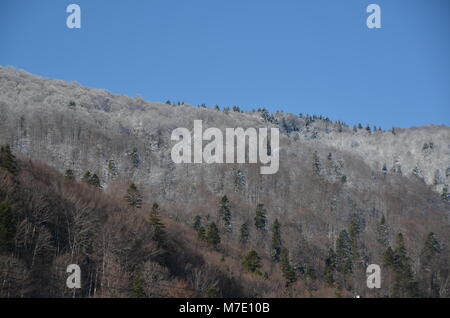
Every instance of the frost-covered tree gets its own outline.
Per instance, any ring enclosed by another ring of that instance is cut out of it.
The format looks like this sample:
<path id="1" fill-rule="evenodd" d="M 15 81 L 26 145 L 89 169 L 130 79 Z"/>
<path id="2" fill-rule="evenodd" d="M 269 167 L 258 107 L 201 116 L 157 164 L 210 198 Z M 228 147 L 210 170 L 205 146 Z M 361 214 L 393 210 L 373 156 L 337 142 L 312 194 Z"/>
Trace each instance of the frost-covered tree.
<path id="1" fill-rule="evenodd" d="M 315 175 L 320 175 L 321 169 L 321 165 L 319 156 L 317 151 L 316 150 L 313 154 L 312 166 L 312 170 Z"/>

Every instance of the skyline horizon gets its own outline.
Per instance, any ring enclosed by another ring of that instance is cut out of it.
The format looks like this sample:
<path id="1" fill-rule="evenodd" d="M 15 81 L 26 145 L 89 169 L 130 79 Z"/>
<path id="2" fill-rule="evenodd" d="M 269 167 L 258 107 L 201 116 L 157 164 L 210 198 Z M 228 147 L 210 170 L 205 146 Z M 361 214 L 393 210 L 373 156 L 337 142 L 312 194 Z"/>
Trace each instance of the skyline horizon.
<path id="1" fill-rule="evenodd" d="M 227 108 L 231 111 L 233 106 L 239 106 L 243 114 L 244 113 L 250 114 L 258 110 L 258 108 L 247 108 L 240 105 L 220 105 L 216 104 L 212 105 L 206 105 L 191 103 L 188 101 L 180 101 L 167 99 L 166 101 L 162 100 L 152 100 L 144 97 L 139 93 L 133 96 L 127 94 L 114 92 L 106 88 L 98 87 L 93 87 L 87 86 L 76 80 L 69 81 L 64 79 L 56 78 L 52 78 L 29 72 L 24 69 L 18 68 L 12 65 L 0 65 L 0 68 L 11 68 L 17 71 L 26 73 L 30 76 L 40 78 L 46 80 L 63 81 L 68 83 L 72 83 L 91 90 L 103 90 L 114 96 L 123 96 L 131 99 L 140 98 L 146 102 L 166 105 L 169 100 L 171 104 L 166 106 L 176 107 L 183 106 L 198 108 L 204 106 L 209 110 L 213 110 L 216 105 L 220 107 L 220 112 Z M 322 114 L 301 112 L 295 113 L 281 109 L 269 109 L 261 105 L 261 109 L 267 109 L 271 115 L 279 112 L 296 116 L 313 116 L 320 117 L 323 119 L 328 119 L 334 123 L 340 122 L 351 128 L 360 124 L 361 124 L 364 129 L 369 126 L 371 130 L 375 127 L 384 131 L 388 131 L 394 128 L 406 129 L 426 127 L 430 126 L 445 127 L 450 127 L 450 124 L 429 123 L 421 125 L 414 125 L 405 127 L 396 125 L 384 128 L 383 127 L 374 125 L 369 122 L 362 122 L 362 121 L 350 124 L 344 120 L 329 117 Z M 178 106 L 178 102 L 184 102 Z"/>
<path id="2" fill-rule="evenodd" d="M 381 28 L 370 29 L 367 24 L 369 2 L 362 0 L 332 1 L 323 0 L 309 1 L 286 0 L 281 3 L 268 0 L 227 1 L 195 0 L 181 3 L 175 0 L 128 1 L 82 0 L 73 1 L 81 8 L 80 28 L 69 28 L 68 19 L 71 15 L 67 10 L 71 1 L 45 0 L 41 1 L 5 0 L 0 2 L 0 46 L 0 65 L 9 65 L 43 77 L 77 82 L 86 87 L 99 88 L 130 97 L 138 96 L 151 101 L 184 101 L 190 104 L 226 107 L 238 106 L 245 111 L 265 107 L 272 113 L 278 110 L 293 114 L 306 113 L 342 121 L 351 126 L 361 123 L 388 129 L 395 126 L 403 128 L 428 125 L 450 125 L 450 36 L 450 2 L 445 0 L 424 1 L 420 0 L 374 1 L 380 7 Z"/>

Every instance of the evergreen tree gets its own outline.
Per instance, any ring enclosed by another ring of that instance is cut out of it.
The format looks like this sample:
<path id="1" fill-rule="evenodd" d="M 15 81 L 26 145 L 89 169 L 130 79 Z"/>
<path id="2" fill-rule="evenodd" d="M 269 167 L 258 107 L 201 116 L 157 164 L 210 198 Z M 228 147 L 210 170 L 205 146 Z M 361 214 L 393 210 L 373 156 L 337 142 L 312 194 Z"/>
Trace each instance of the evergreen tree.
<path id="1" fill-rule="evenodd" d="M 448 191 L 448 185 L 444 185 L 442 192 L 441 197 L 443 201 L 448 202 L 450 201 L 450 199 Z"/>
<path id="2" fill-rule="evenodd" d="M 352 273 L 353 268 L 352 264 L 353 259 L 352 248 L 352 241 L 347 231 L 344 228 L 340 233 L 336 243 L 336 267 L 339 272 L 346 274 Z"/>
<path id="3" fill-rule="evenodd" d="M 389 268 L 393 268 L 395 263 L 395 256 L 394 252 L 390 246 L 388 246 L 383 256 L 383 263 L 385 267 Z"/>
<path id="4" fill-rule="evenodd" d="M 142 206 L 142 196 L 136 185 L 132 182 L 129 186 L 125 198 L 128 203 L 129 206 L 133 208 L 141 208 Z"/>
<path id="5" fill-rule="evenodd" d="M 228 199 L 226 195 L 224 195 L 221 199 L 220 203 L 219 204 L 219 216 L 222 221 L 227 232 L 231 232 L 232 230 L 231 219 L 231 215 L 230 204 Z"/>
<path id="6" fill-rule="evenodd" d="M 312 164 L 313 172 L 315 175 L 320 175 L 321 167 L 320 159 L 317 151 L 316 150 L 313 154 L 313 160 Z"/>
<path id="7" fill-rule="evenodd" d="M 201 216 L 197 215 L 196 215 L 194 219 L 194 221 L 193 226 L 194 230 L 198 232 L 198 231 L 201 226 Z"/>
<path id="8" fill-rule="evenodd" d="M 135 278 L 134 283 L 134 298 L 146 298 L 146 294 L 142 285 L 142 282 L 141 275 L 138 273 Z"/>
<path id="9" fill-rule="evenodd" d="M 149 222 L 153 230 L 152 240 L 153 240 L 157 243 L 159 248 L 163 248 L 165 245 L 165 235 L 166 237 L 165 227 L 161 220 L 159 210 L 159 205 L 156 203 L 154 203 L 151 210 L 149 217 Z"/>
<path id="10" fill-rule="evenodd" d="M 281 260 L 280 262 L 282 270 L 283 277 L 286 279 L 286 284 L 289 285 L 294 282 L 296 281 L 296 274 L 292 267 L 290 263 L 289 256 L 289 251 L 285 248 L 284 248 L 281 253 Z"/>
<path id="11" fill-rule="evenodd" d="M 240 235 L 239 240 L 242 245 L 248 244 L 247 243 L 248 241 L 250 236 L 248 224 L 247 223 L 243 223 L 241 226 L 240 231 Z"/>
<path id="12" fill-rule="evenodd" d="M 206 240 L 208 243 L 209 244 L 215 247 L 217 247 L 218 243 L 219 245 L 221 241 L 218 228 L 216 224 L 213 222 L 209 225 L 208 230 L 206 236 Z"/>
<path id="13" fill-rule="evenodd" d="M 15 174 L 19 171 L 15 157 L 12 153 L 9 145 L 5 145 L 5 146 L 0 147 L 0 168 L 3 168 L 10 172 L 10 173 Z"/>
<path id="14" fill-rule="evenodd" d="M 221 296 L 220 289 L 218 287 L 214 286 L 209 286 L 206 292 L 206 298 L 220 298 Z"/>
<path id="15" fill-rule="evenodd" d="M 108 169 L 110 176 L 111 180 L 112 179 L 118 175 L 118 170 L 114 160 L 113 161 L 112 159 L 108 161 Z"/>
<path id="16" fill-rule="evenodd" d="M 89 184 L 91 179 L 91 174 L 89 170 L 87 171 L 86 171 L 81 180 L 83 182 Z"/>
<path id="17" fill-rule="evenodd" d="M 198 240 L 202 241 L 206 241 L 206 232 L 205 228 L 201 225 L 200 225 L 197 231 L 197 236 Z"/>
<path id="18" fill-rule="evenodd" d="M 90 179 L 88 183 L 95 187 L 100 188 L 101 188 L 101 183 L 99 177 L 98 178 L 97 174 L 93 174 Z"/>
<path id="19" fill-rule="evenodd" d="M 424 278 L 425 287 L 428 292 L 428 297 L 436 297 L 439 295 L 438 276 L 439 269 L 438 268 L 439 256 L 441 252 L 441 247 L 433 232 L 430 232 L 427 237 L 424 244 L 420 257 L 421 263 L 421 273 L 423 274 Z"/>
<path id="20" fill-rule="evenodd" d="M 14 245 L 15 227 L 15 218 L 12 209 L 7 201 L 2 201 L 0 204 L 0 253 L 7 253 L 12 251 Z"/>
<path id="21" fill-rule="evenodd" d="M 332 286 L 334 283 L 334 277 L 333 275 L 336 268 L 337 257 L 336 254 L 332 248 L 330 248 L 328 254 L 328 255 L 325 261 L 325 280 L 328 286 Z"/>
<path id="22" fill-rule="evenodd" d="M 242 263 L 244 270 L 248 272 L 255 273 L 259 273 L 259 271 L 261 267 L 261 259 L 258 254 L 255 250 L 250 250 L 245 257 Z"/>
<path id="23" fill-rule="evenodd" d="M 380 222 L 377 227 L 377 241 L 381 244 L 385 246 L 389 245 L 388 244 L 388 239 L 389 231 L 388 227 L 386 223 L 385 217 L 383 214 Z"/>
<path id="24" fill-rule="evenodd" d="M 132 163 L 134 168 L 138 168 L 140 163 L 139 154 L 138 155 L 138 150 L 135 146 L 132 151 L 130 155 L 131 163 Z"/>
<path id="25" fill-rule="evenodd" d="M 383 164 L 382 171 L 383 176 L 386 176 L 388 172 L 388 170 L 386 164 Z"/>
<path id="26" fill-rule="evenodd" d="M 276 218 L 272 227 L 272 238 L 271 245 L 272 251 L 271 255 L 273 260 L 277 262 L 280 260 L 280 255 L 282 248 L 281 231 L 281 227 L 279 222 Z"/>
<path id="27" fill-rule="evenodd" d="M 396 246 L 394 252 L 394 262 L 395 280 L 393 294 L 394 297 L 412 297 L 416 295 L 417 284 L 414 280 L 413 274 L 405 245 L 403 235 L 399 233 L 396 239 Z"/>
<path id="28" fill-rule="evenodd" d="M 98 178 L 97 174 L 91 174 L 91 172 L 90 171 L 86 171 L 81 180 L 83 182 L 101 189 L 101 185 L 99 177 Z"/>
<path id="29" fill-rule="evenodd" d="M 64 176 L 66 180 L 71 181 L 75 181 L 75 178 L 73 170 L 69 169 L 67 169 Z"/>
<path id="30" fill-rule="evenodd" d="M 426 240 L 421 254 L 422 258 L 423 259 L 422 264 L 426 264 L 424 262 L 430 261 L 437 255 L 441 252 L 441 248 L 440 244 L 436 238 L 434 233 L 430 232 L 428 235 Z"/>
<path id="31" fill-rule="evenodd" d="M 266 229 L 267 220 L 266 216 L 267 212 L 263 204 L 258 204 L 256 210 L 256 214 L 254 219 L 255 221 L 255 226 L 258 230 L 263 231 L 267 230 Z"/>

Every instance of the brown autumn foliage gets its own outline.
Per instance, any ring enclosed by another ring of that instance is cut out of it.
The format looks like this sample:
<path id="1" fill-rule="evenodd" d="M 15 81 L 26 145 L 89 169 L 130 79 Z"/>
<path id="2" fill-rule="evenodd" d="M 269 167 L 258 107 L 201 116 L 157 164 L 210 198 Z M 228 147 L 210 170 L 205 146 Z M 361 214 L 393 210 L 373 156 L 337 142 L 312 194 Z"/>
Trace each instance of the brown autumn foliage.
<path id="1" fill-rule="evenodd" d="M 150 189 L 144 189 L 144 204 L 139 210 L 128 207 L 124 199 L 128 180 L 117 180 L 105 191 L 80 182 L 66 180 L 59 172 L 44 164 L 22 158 L 18 160 L 20 172 L 15 176 L 0 167 L 0 202 L 7 200 L 11 205 L 15 215 L 16 230 L 13 249 L 0 257 L 0 296 L 5 297 L 163 297 L 348 297 L 358 294 L 368 297 L 389 297 L 392 286 L 392 275 L 387 268 L 382 290 L 370 290 L 366 288 L 365 264 L 376 263 L 382 265 L 385 247 L 376 240 L 376 228 L 381 215 L 376 206 L 381 205 L 391 213 L 386 215 L 391 246 L 396 233 L 403 232 L 414 275 L 420 286 L 416 296 L 449 297 L 448 244 L 448 223 L 443 222 L 447 206 L 437 202 L 432 191 L 425 185 L 400 176 L 375 180 L 382 185 L 378 194 L 362 189 L 354 193 L 343 192 L 343 184 L 330 182 L 318 176 L 306 175 L 307 181 L 317 186 L 308 188 L 298 185 L 303 197 L 308 198 L 295 208 L 296 214 L 278 214 L 281 224 L 283 246 L 290 250 L 290 261 L 298 279 L 289 285 L 282 274 L 281 264 L 271 259 L 271 227 L 275 214 L 268 210 L 268 230 L 260 232 L 253 227 L 254 206 L 236 192 L 229 195 L 233 216 L 233 231 L 229 233 L 220 228 L 221 242 L 216 249 L 199 240 L 191 224 L 195 215 L 201 215 L 203 224 L 217 220 L 217 207 L 220 197 L 199 185 L 192 190 L 202 194 L 203 202 L 187 203 L 178 201 L 166 202 L 161 206 L 161 221 L 165 225 L 166 243 L 162 249 L 152 239 L 152 228 L 148 222 L 148 214 L 155 197 Z M 357 219 L 359 230 L 358 248 L 362 264 L 356 266 L 351 274 L 334 273 L 334 283 L 327 283 L 325 275 L 325 262 L 327 250 L 335 247 L 339 231 L 350 226 L 355 211 L 359 211 Z M 436 273 L 437 294 L 430 294 L 426 274 L 420 271 L 420 251 L 428 232 L 434 232 L 441 242 L 442 250 L 434 269 Z M 72 291 L 66 287 L 67 265 L 74 263 L 80 265 L 82 272 L 82 289 Z M 255 249 L 261 258 L 261 268 L 258 274 L 245 272 L 241 262 L 249 249 Z M 244 245 L 239 242 L 239 225 L 246 221 L 250 226 L 250 241 Z M 374 209 L 370 211 L 359 210 L 358 204 L 367 200 L 373 201 Z M 290 192 L 285 199 L 296 201 Z M 423 212 L 432 205 L 432 213 Z M 331 203 L 339 197 L 337 207 Z M 270 197 L 264 203 L 270 207 Z M 238 214 L 236 210 L 246 212 Z"/>

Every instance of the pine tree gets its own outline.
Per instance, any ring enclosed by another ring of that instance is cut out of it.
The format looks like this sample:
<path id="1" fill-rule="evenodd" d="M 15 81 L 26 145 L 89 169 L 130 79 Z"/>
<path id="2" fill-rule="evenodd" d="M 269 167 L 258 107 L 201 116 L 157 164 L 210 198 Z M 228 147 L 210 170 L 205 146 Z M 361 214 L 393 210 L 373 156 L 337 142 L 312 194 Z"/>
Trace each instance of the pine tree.
<path id="1" fill-rule="evenodd" d="M 9 145 L 5 145 L 5 146 L 0 147 L 0 168 L 3 168 L 10 172 L 10 173 L 15 174 L 19 171 L 15 157 L 12 153 Z"/>
<path id="2" fill-rule="evenodd" d="M 227 232 L 231 232 L 232 230 L 231 219 L 231 215 L 230 204 L 228 199 L 226 195 L 224 195 L 221 199 L 220 203 L 219 204 L 219 216 L 222 221 Z"/>
<path id="3" fill-rule="evenodd" d="M 389 229 L 386 223 L 385 217 L 383 214 L 380 222 L 377 227 L 377 241 L 381 244 L 385 246 L 387 246 L 388 242 Z"/>
<path id="4" fill-rule="evenodd" d="M 450 199 L 448 191 L 448 185 L 444 185 L 442 192 L 441 197 L 444 202 L 449 202 L 450 200 Z"/>
<path id="5" fill-rule="evenodd" d="M 14 245 L 15 227 L 15 218 L 11 207 L 7 201 L 2 201 L 0 204 L 0 253 L 6 253 L 11 252 Z"/>
<path id="6" fill-rule="evenodd" d="M 442 249 L 440 244 L 436 238 L 433 232 L 430 232 L 427 237 L 425 241 L 424 246 L 421 252 L 420 258 L 421 262 L 421 272 L 424 277 L 424 281 L 429 297 L 437 297 L 439 294 L 439 287 L 437 283 L 438 279 L 438 263 L 439 259 L 438 257 L 440 254 Z"/>
<path id="7" fill-rule="evenodd" d="M 152 240 L 153 240 L 157 243 L 159 248 L 161 248 L 165 247 L 165 238 L 166 234 L 165 231 L 165 227 L 161 220 L 159 210 L 159 205 L 156 203 L 154 203 L 151 210 L 149 217 L 149 222 L 153 230 Z"/>
<path id="8" fill-rule="evenodd" d="M 114 160 L 112 160 L 112 159 L 108 161 L 108 169 L 111 180 L 112 179 L 118 175 L 118 170 Z"/>
<path id="9" fill-rule="evenodd" d="M 394 252 L 394 262 L 395 280 L 393 294 L 394 297 L 412 297 L 416 295 L 417 284 L 414 280 L 413 274 L 405 245 L 403 235 L 399 233 L 396 239 L 396 246 Z"/>
<path id="10" fill-rule="evenodd" d="M 267 230 L 266 229 L 267 220 L 266 215 L 267 212 L 263 204 L 258 204 L 256 210 L 256 214 L 254 219 L 255 221 L 255 226 L 258 230 L 263 231 Z"/>
<path id="11" fill-rule="evenodd" d="M 351 217 L 349 231 L 349 235 L 352 242 L 352 251 L 353 261 L 355 265 L 358 260 L 359 256 L 359 248 L 358 244 L 359 236 L 360 229 L 359 220 L 356 214 L 353 214 Z"/>
<path id="12" fill-rule="evenodd" d="M 201 216 L 197 215 L 196 215 L 194 219 L 194 221 L 193 226 L 194 230 L 198 232 L 198 231 L 201 226 Z"/>
<path id="13" fill-rule="evenodd" d="M 129 186 L 125 198 L 128 203 L 130 207 L 135 208 L 141 208 L 142 206 L 142 196 L 136 185 L 132 182 Z"/>
<path id="14" fill-rule="evenodd" d="M 259 273 L 259 271 L 261 267 L 261 259 L 258 254 L 255 250 L 250 250 L 245 257 L 242 263 L 244 270 L 248 272 L 255 273 Z"/>
<path id="15" fill-rule="evenodd" d="M 313 160 L 312 164 L 313 172 L 315 175 L 320 175 L 321 169 L 321 165 L 319 156 L 317 151 L 316 150 L 313 154 Z"/>
<path id="16" fill-rule="evenodd" d="M 146 298 L 146 294 L 142 285 L 142 281 L 141 276 L 139 273 L 135 276 L 134 285 L 134 298 Z"/>
<path id="17" fill-rule="evenodd" d="M 135 146 L 132 151 L 130 155 L 131 163 L 132 163 L 134 168 L 138 168 L 140 163 L 139 154 L 138 155 L 138 150 Z"/>
<path id="18" fill-rule="evenodd" d="M 209 286 L 206 292 L 206 298 L 220 298 L 221 296 L 220 289 L 216 286 Z"/>
<path id="19" fill-rule="evenodd" d="M 89 181 L 89 185 L 90 184 L 95 187 L 100 188 L 101 188 L 101 183 L 99 177 L 98 178 L 97 174 L 93 174 L 90 179 Z"/>
<path id="20" fill-rule="evenodd" d="M 242 245 L 248 244 L 247 243 L 248 241 L 250 236 L 248 224 L 247 223 L 243 223 L 241 226 L 240 231 L 240 235 L 239 240 Z"/>
<path id="21" fill-rule="evenodd" d="M 394 252 L 390 246 L 388 246 L 383 256 L 383 265 L 388 268 L 393 268 L 393 267 L 395 263 L 395 256 Z"/>
<path id="22" fill-rule="evenodd" d="M 386 164 L 383 164 L 382 171 L 383 176 L 386 176 L 388 172 L 388 170 Z"/>
<path id="23" fill-rule="evenodd" d="M 86 171 L 81 180 L 83 182 L 96 187 L 99 188 L 101 188 L 101 183 L 99 177 L 98 178 L 97 174 L 91 174 L 90 170 Z"/>
<path id="24" fill-rule="evenodd" d="M 426 241 L 425 241 L 423 250 L 422 251 L 421 255 L 423 259 L 422 263 L 432 259 L 441 252 L 441 248 L 440 244 L 436 238 L 434 233 L 430 232 L 427 237 Z"/>
<path id="25" fill-rule="evenodd" d="M 89 184 L 91 179 L 91 174 L 89 170 L 87 171 L 86 171 L 81 180 L 83 182 Z"/>
<path id="26" fill-rule="evenodd" d="M 284 248 L 281 253 L 281 259 L 280 263 L 281 265 L 283 277 L 286 279 L 286 284 L 289 285 L 296 281 L 296 274 L 292 267 L 290 263 L 289 256 L 289 251 L 285 248 Z"/>
<path id="27" fill-rule="evenodd" d="M 75 181 L 75 178 L 73 170 L 69 169 L 67 169 L 64 176 L 66 180 L 71 181 Z"/>
<path id="28" fill-rule="evenodd" d="M 336 243 L 336 262 L 337 266 L 336 267 L 339 272 L 346 274 L 352 273 L 353 269 L 352 263 L 353 259 L 352 248 L 352 241 L 347 231 L 344 228 L 340 233 Z"/>
<path id="29" fill-rule="evenodd" d="M 325 260 L 325 280 L 328 286 L 332 286 L 334 283 L 334 271 L 336 270 L 336 266 L 337 258 L 336 254 L 332 248 L 330 248 L 328 254 L 327 258 Z"/>
<path id="30" fill-rule="evenodd" d="M 280 255 L 282 248 L 281 231 L 281 227 L 279 222 L 276 218 L 272 227 L 272 235 L 271 248 L 272 250 L 271 255 L 273 260 L 277 262 L 280 260 Z"/>
<path id="31" fill-rule="evenodd" d="M 209 225 L 208 230 L 206 236 L 206 240 L 208 244 L 212 245 L 213 247 L 217 247 L 218 243 L 219 245 L 221 241 L 218 228 L 216 224 L 213 222 Z"/>
<path id="32" fill-rule="evenodd" d="M 197 236 L 198 240 L 202 241 L 206 241 L 206 232 L 205 228 L 201 225 L 200 225 L 197 231 Z"/>

